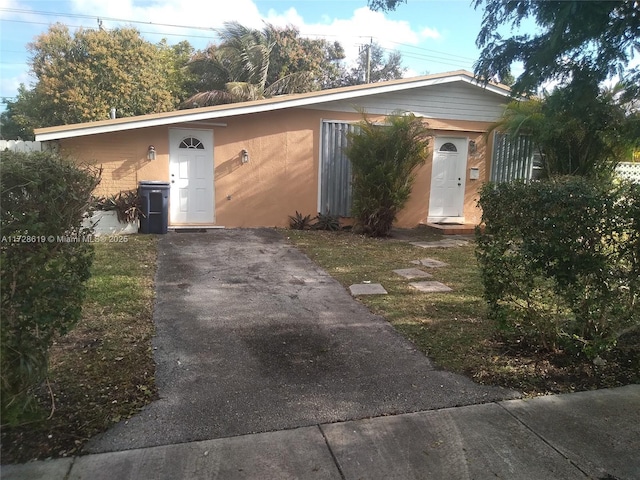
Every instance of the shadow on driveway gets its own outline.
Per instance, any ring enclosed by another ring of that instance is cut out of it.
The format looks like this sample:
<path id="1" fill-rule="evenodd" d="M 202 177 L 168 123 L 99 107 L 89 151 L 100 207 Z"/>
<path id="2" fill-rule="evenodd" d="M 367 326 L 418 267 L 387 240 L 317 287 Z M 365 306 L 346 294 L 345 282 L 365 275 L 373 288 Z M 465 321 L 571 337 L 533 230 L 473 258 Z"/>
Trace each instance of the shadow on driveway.
<path id="1" fill-rule="evenodd" d="M 382 318 L 372 314 L 338 283 L 272 229 L 238 230 L 166 235 L 160 240 L 154 318 L 157 330 L 154 345 L 160 398 L 139 414 L 91 440 L 85 451 L 104 452 L 217 438 L 319 424 L 480 403 L 517 397 L 517 392 L 477 385 L 465 377 L 435 369 L 431 362 Z"/>

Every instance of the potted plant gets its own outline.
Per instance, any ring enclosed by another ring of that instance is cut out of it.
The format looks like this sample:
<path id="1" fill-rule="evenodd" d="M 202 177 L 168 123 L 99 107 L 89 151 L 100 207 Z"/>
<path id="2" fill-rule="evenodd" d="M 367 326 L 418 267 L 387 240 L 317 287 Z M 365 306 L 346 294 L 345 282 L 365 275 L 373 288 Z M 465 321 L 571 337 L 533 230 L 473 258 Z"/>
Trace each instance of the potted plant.
<path id="1" fill-rule="evenodd" d="M 139 218 L 142 214 L 139 196 L 137 190 L 127 190 L 110 196 L 94 198 L 93 205 L 93 211 L 89 218 L 85 221 L 85 226 L 89 228 L 93 228 L 96 235 L 107 234 L 129 234 L 138 232 L 139 224 Z"/>

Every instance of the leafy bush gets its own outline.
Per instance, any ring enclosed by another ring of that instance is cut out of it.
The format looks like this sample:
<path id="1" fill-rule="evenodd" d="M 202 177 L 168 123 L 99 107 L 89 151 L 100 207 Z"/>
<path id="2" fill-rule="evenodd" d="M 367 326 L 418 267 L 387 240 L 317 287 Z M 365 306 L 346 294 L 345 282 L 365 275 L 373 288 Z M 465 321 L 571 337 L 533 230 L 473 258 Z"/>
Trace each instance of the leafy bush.
<path id="1" fill-rule="evenodd" d="M 55 335 L 65 333 L 79 320 L 86 282 L 93 257 L 93 246 L 82 238 L 92 232 L 81 229 L 82 220 L 91 203 L 91 193 L 99 182 L 99 172 L 80 169 L 69 161 L 49 152 L 31 153 L 2 152 L 0 186 L 2 241 L 0 245 L 1 305 L 2 326 L 1 335 L 1 402 L 3 423 L 16 423 L 35 408 L 31 391 L 46 377 L 48 352 Z"/>
<path id="2" fill-rule="evenodd" d="M 320 230 L 337 231 L 341 229 L 340 223 L 339 216 L 328 213 L 320 213 L 314 218 L 315 222 L 312 226 L 313 229 Z"/>
<path id="3" fill-rule="evenodd" d="M 295 216 L 289 216 L 289 224 L 291 229 L 298 230 L 303 230 L 311 228 L 312 220 L 310 215 L 304 216 L 296 210 Z"/>
<path id="4" fill-rule="evenodd" d="M 483 210 L 484 232 L 477 230 L 477 252 L 490 314 L 506 334 L 510 333 L 538 348 L 551 349 L 563 348 L 592 358 L 615 344 L 620 335 L 640 327 L 640 185 L 624 183 L 616 186 L 606 185 L 578 177 L 563 177 L 529 184 L 520 183 L 487 184 L 483 187 L 479 204 Z"/>
<path id="5" fill-rule="evenodd" d="M 629 158 L 640 140 L 639 115 L 621 101 L 625 97 L 620 89 L 621 83 L 612 89 L 600 91 L 597 85 L 585 84 L 580 89 L 569 86 L 555 88 L 552 92 L 523 101 L 515 100 L 508 104 L 501 119 L 493 125 L 490 130 L 498 129 L 516 136 L 521 133 L 531 135 L 544 159 L 542 174 L 546 177 L 562 175 L 577 175 L 609 181 L 612 177 L 616 164 Z"/>
<path id="6" fill-rule="evenodd" d="M 357 131 L 349 134 L 349 144 L 345 151 L 351 162 L 353 174 L 353 203 L 352 210 L 357 226 L 366 234 L 376 237 L 389 235 L 395 216 L 403 207 L 409 198 L 414 177 L 413 171 L 425 162 L 428 154 L 428 138 L 431 132 L 420 119 L 411 114 L 396 114 L 387 116 L 383 125 L 375 124 L 364 116 Z"/>

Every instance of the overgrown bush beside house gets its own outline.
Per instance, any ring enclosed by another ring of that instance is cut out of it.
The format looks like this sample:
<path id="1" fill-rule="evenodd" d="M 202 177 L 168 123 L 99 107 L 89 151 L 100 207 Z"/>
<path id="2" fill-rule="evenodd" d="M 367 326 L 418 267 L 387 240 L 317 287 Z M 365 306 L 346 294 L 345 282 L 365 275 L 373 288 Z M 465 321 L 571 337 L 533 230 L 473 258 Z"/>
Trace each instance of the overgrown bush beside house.
<path id="1" fill-rule="evenodd" d="M 592 359 L 615 344 L 619 337 L 640 327 L 640 186 L 627 183 L 611 186 L 579 177 L 562 177 L 528 184 L 520 182 L 484 185 L 479 203 L 483 210 L 484 231 L 477 229 L 477 256 L 481 270 L 490 316 L 497 321 L 506 339 L 541 349 L 560 349 Z"/>
<path id="2" fill-rule="evenodd" d="M 99 182 L 99 171 L 80 169 L 70 161 L 50 152 L 27 153 L 3 152 L 1 160 L 0 194 L 1 228 L 2 242 L 0 246 L 1 304 L 1 400 L 3 424 L 17 424 L 36 408 L 31 391 L 46 378 L 48 351 L 56 334 L 65 334 L 80 318 L 82 304 L 93 258 L 93 245 L 89 242 L 79 240 L 91 231 L 81 229 L 83 217 L 90 207 L 92 192 Z"/>
<path id="3" fill-rule="evenodd" d="M 387 116 L 383 124 L 374 123 L 365 116 L 359 123 L 356 131 L 348 134 L 349 142 L 345 152 L 351 162 L 353 175 L 352 184 L 353 200 L 352 211 L 357 229 L 368 235 L 379 237 L 388 235 L 397 213 L 403 208 L 410 196 L 416 168 L 425 163 L 428 153 L 429 139 L 431 132 L 421 119 L 412 114 L 396 114 Z"/>

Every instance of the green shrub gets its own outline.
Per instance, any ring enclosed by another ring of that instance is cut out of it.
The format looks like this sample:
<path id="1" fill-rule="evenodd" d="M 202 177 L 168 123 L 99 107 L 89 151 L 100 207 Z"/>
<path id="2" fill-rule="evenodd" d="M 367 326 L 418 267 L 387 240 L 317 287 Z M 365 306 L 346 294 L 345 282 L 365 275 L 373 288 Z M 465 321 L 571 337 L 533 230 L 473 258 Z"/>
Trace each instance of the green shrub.
<path id="1" fill-rule="evenodd" d="M 289 225 L 291 229 L 296 230 L 305 230 L 311 228 L 312 224 L 312 220 L 311 215 L 307 215 L 303 216 L 300 212 L 296 211 L 294 216 L 289 216 Z"/>
<path id="2" fill-rule="evenodd" d="M 93 256 L 93 246 L 82 238 L 92 232 L 81 229 L 82 220 L 91 203 L 91 193 L 100 180 L 97 172 L 80 169 L 69 161 L 51 153 L 26 153 L 3 152 L 1 160 L 0 197 L 2 240 L 0 247 L 1 305 L 1 402 L 3 423 L 17 423 L 27 414 L 35 409 L 32 391 L 46 376 L 48 352 L 55 335 L 65 333 L 79 320 L 85 289 Z"/>
<path id="3" fill-rule="evenodd" d="M 329 212 L 325 213 L 320 213 L 314 218 L 315 222 L 311 227 L 316 230 L 320 230 L 337 231 L 341 229 L 339 215 L 334 215 Z"/>
<path id="4" fill-rule="evenodd" d="M 538 348 L 551 349 L 562 348 L 592 358 L 614 345 L 619 335 L 640 327 L 640 185 L 624 184 L 612 186 L 577 177 L 564 177 L 527 184 L 520 182 L 484 185 L 479 203 L 483 210 L 484 232 L 477 230 L 477 256 L 480 265 L 490 316 L 496 320 L 501 328 Z"/>
<path id="5" fill-rule="evenodd" d="M 414 178 L 413 171 L 427 159 L 430 132 L 421 119 L 411 114 L 395 114 L 387 117 L 383 125 L 375 124 L 365 117 L 359 122 L 357 131 L 349 134 L 349 146 L 344 150 L 351 162 L 353 175 L 353 199 L 352 212 L 357 226 L 363 233 L 376 237 L 389 235 L 395 216 L 404 206 L 409 198 Z"/>

